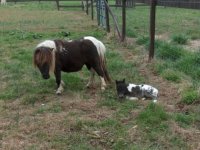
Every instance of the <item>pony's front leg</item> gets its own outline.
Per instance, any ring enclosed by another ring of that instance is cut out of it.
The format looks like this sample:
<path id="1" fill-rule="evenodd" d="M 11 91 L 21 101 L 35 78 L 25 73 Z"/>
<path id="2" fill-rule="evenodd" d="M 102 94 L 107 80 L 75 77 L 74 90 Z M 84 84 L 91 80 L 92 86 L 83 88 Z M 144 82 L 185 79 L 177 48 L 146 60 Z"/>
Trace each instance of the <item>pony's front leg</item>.
<path id="1" fill-rule="evenodd" d="M 57 86 L 56 94 L 59 95 L 64 91 L 64 83 L 61 79 L 61 71 L 56 71 L 55 74 Z"/>

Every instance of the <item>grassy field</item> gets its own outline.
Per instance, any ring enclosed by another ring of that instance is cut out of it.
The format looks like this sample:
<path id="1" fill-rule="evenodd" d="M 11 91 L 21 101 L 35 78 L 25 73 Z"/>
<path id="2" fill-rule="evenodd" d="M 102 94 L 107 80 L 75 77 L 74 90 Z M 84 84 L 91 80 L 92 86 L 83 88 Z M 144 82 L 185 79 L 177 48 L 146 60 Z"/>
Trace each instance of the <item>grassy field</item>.
<path id="1" fill-rule="evenodd" d="M 179 149 L 188 150 L 200 148 L 200 98 L 199 87 L 200 71 L 199 67 L 200 61 L 198 41 L 200 41 L 200 13 L 196 10 L 192 10 L 168 8 L 163 8 L 159 7 L 157 11 L 157 24 L 156 59 L 151 63 L 147 63 L 147 49 L 149 41 L 148 36 L 148 7 L 144 6 L 128 10 L 128 37 L 126 43 L 119 43 L 113 34 L 108 34 L 103 30 L 96 26 L 96 22 L 91 20 L 84 12 L 78 9 L 74 10 L 57 11 L 55 3 L 45 3 L 47 2 L 35 3 L 24 3 L 10 4 L 0 7 L 0 106 L 0 149 L 23 149 L 27 150 L 50 149 L 68 149 L 72 150 L 95 149 L 111 149 L 120 150 L 124 149 L 139 150 L 147 150 Z M 41 41 L 47 39 L 75 39 L 87 35 L 95 36 L 104 42 L 108 51 L 106 55 L 108 68 L 110 74 L 114 82 L 103 92 L 100 91 L 100 83 L 98 78 L 96 78 L 96 89 L 85 89 L 89 73 L 86 68 L 79 72 L 69 74 L 63 73 L 62 77 L 66 85 L 64 93 L 60 96 L 55 95 L 56 84 L 53 76 L 47 81 L 42 79 L 38 70 L 33 67 L 32 62 L 33 51 L 36 45 Z M 114 80 L 125 78 L 127 81 L 151 84 L 159 89 L 159 96 L 158 103 L 155 104 L 150 101 L 131 101 L 125 100 L 122 102 L 117 99 Z M 70 32 L 70 36 L 66 37 L 64 32 Z M 119 10 L 115 9 L 117 15 Z"/>

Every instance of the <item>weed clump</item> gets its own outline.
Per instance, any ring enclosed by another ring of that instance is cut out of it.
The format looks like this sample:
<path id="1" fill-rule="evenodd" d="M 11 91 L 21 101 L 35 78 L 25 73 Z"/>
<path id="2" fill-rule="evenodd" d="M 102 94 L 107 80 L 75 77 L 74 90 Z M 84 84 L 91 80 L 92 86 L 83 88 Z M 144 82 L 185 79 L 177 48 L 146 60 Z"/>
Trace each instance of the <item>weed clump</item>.
<path id="1" fill-rule="evenodd" d="M 156 55 L 157 57 L 164 60 L 168 60 L 175 61 L 179 59 L 183 56 L 184 52 L 184 51 L 181 47 L 167 43 L 163 42 L 157 42 L 156 45 L 156 53 L 157 51 Z"/>
<path id="2" fill-rule="evenodd" d="M 161 74 L 161 76 L 165 78 L 166 80 L 171 81 L 176 83 L 180 83 L 181 82 L 181 78 L 180 73 L 179 73 L 176 71 L 169 69 L 164 70 Z"/>
<path id="3" fill-rule="evenodd" d="M 189 105 L 193 103 L 199 99 L 200 97 L 197 91 L 191 89 L 182 94 L 182 98 L 181 101 L 186 104 Z"/>
<path id="4" fill-rule="evenodd" d="M 141 112 L 137 118 L 137 120 L 138 124 L 139 124 L 144 127 L 149 127 L 147 128 L 151 129 L 155 128 L 163 130 L 162 129 L 163 126 L 164 128 L 163 122 L 168 120 L 168 115 L 161 106 L 157 105 L 153 103 L 150 103 L 145 110 Z"/>
<path id="5" fill-rule="evenodd" d="M 179 35 L 174 35 L 172 36 L 172 40 L 174 43 L 181 44 L 187 44 L 188 40 L 188 37 L 187 36 L 182 34 L 177 34 Z"/>

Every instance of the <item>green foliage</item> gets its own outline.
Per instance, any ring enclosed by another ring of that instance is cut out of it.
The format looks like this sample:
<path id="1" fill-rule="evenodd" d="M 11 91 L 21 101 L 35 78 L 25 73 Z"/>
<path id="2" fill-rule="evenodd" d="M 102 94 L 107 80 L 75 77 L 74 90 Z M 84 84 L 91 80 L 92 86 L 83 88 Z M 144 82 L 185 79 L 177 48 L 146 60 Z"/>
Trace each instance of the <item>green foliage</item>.
<path id="1" fill-rule="evenodd" d="M 111 127 L 115 129 L 120 128 L 122 126 L 121 122 L 120 122 L 113 118 L 109 118 L 107 119 L 106 119 L 100 122 L 99 125 L 100 126 L 106 128 Z"/>
<path id="2" fill-rule="evenodd" d="M 164 122 L 168 120 L 168 116 L 162 107 L 154 103 L 150 103 L 144 111 L 140 112 L 140 113 L 137 118 L 137 120 L 138 124 L 142 126 L 143 127 L 148 127 L 150 131 L 152 129 L 163 130 L 165 129 L 165 124 L 163 124 Z"/>
<path id="3" fill-rule="evenodd" d="M 132 29 L 128 28 L 127 28 L 126 32 L 127 32 L 126 36 L 131 37 L 137 37 L 136 31 L 135 33 Z"/>
<path id="4" fill-rule="evenodd" d="M 188 37 L 187 36 L 182 34 L 177 34 L 179 35 L 173 35 L 172 37 L 172 41 L 178 44 L 187 44 L 188 40 Z"/>
<path id="5" fill-rule="evenodd" d="M 164 70 L 161 74 L 161 76 L 167 80 L 177 83 L 180 83 L 181 81 L 181 74 L 179 72 L 169 69 Z"/>
<path id="6" fill-rule="evenodd" d="M 200 64 L 200 57 L 199 52 L 196 52 L 192 53 L 187 53 L 178 61 L 177 62 L 174 67 L 180 71 L 181 71 L 190 76 L 195 80 L 199 80 L 200 78 L 200 68 L 198 67 Z"/>
<path id="7" fill-rule="evenodd" d="M 177 135 L 176 136 L 172 136 L 170 139 L 170 141 L 175 148 L 176 149 L 181 149 L 186 148 L 184 149 L 189 149 L 188 145 L 184 142 L 184 140 L 181 136 Z"/>
<path id="8" fill-rule="evenodd" d="M 189 89 L 189 90 L 186 91 L 186 90 L 182 93 L 182 97 L 181 101 L 184 103 L 189 105 L 190 104 L 191 104 L 196 101 L 199 100 L 200 97 L 198 92 L 197 91 L 193 89 Z"/>
<path id="9" fill-rule="evenodd" d="M 136 42 L 138 43 L 136 44 L 143 45 L 147 45 L 149 42 L 149 37 L 145 36 L 141 36 L 139 37 L 138 37 Z"/>
<path id="10" fill-rule="evenodd" d="M 112 147 L 113 147 L 114 150 L 118 150 L 127 149 L 129 147 L 129 143 L 125 140 L 127 139 L 120 138 L 119 139 L 118 138 L 116 142 L 115 140 L 115 142 Z"/>
<path id="11" fill-rule="evenodd" d="M 159 42 L 161 43 L 157 43 L 156 52 L 156 56 L 161 59 L 166 60 L 176 61 L 177 60 L 181 58 L 182 55 L 183 57 L 184 51 L 181 47 L 167 43 L 163 42 Z"/>
<path id="12" fill-rule="evenodd" d="M 181 127 L 186 127 L 192 124 L 193 124 L 194 120 L 194 117 L 192 115 L 188 115 L 179 113 L 179 114 L 176 115 L 175 119 L 176 123 L 177 121 L 178 123 Z"/>

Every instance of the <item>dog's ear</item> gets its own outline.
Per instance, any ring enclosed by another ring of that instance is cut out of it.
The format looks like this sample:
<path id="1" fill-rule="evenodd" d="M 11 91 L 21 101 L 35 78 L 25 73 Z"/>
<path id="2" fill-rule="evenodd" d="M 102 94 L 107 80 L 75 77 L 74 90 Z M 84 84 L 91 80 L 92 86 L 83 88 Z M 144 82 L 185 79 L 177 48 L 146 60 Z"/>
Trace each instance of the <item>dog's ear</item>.
<path id="1" fill-rule="evenodd" d="M 121 81 L 123 81 L 124 84 L 125 82 L 125 78 Z"/>

